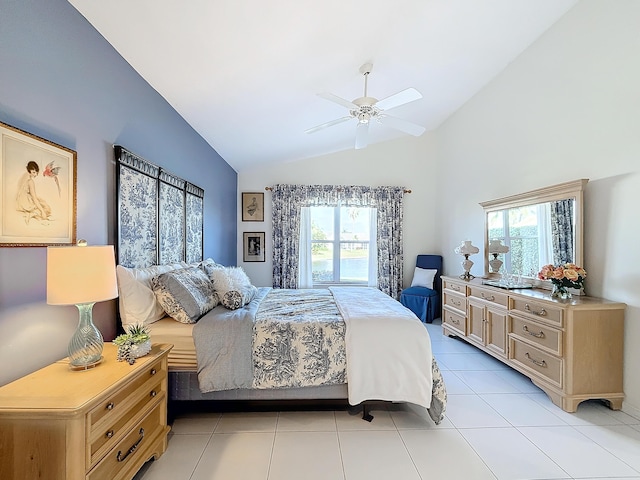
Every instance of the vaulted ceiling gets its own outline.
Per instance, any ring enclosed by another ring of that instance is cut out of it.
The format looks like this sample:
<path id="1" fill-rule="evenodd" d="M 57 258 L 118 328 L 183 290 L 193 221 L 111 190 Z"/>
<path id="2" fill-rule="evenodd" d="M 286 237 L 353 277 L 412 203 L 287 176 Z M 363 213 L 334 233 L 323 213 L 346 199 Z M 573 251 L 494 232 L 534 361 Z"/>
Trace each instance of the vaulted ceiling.
<path id="1" fill-rule="evenodd" d="M 349 101 L 363 96 L 364 78 L 359 69 L 365 62 L 374 64 L 368 79 L 368 95 L 380 100 L 413 86 L 423 97 L 387 112 L 432 131 L 465 103 L 576 4 L 578 0 L 277 0 L 273 1 L 249 0 L 68 0 L 160 95 L 237 171 L 272 162 L 286 162 L 354 148 L 357 120 L 351 119 L 308 135 L 304 130 L 347 115 L 348 108 L 317 95 L 326 91 Z M 404 132 L 373 121 L 369 129 L 369 144 L 400 137 Z"/>

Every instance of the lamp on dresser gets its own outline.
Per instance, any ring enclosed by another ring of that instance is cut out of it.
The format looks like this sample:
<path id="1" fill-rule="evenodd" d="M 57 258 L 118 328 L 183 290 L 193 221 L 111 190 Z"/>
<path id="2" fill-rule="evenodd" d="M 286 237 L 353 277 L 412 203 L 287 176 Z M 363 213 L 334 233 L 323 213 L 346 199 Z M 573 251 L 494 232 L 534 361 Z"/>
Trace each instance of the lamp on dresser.
<path id="1" fill-rule="evenodd" d="M 470 274 L 470 270 L 474 263 L 474 262 L 468 259 L 471 254 L 476 254 L 479 252 L 479 248 L 472 245 L 472 242 L 469 240 L 465 240 L 455 249 L 455 253 L 464 256 L 464 260 L 461 262 L 464 272 L 460 277 L 461 279 L 468 280 L 475 278 L 474 276 Z"/>
<path id="2" fill-rule="evenodd" d="M 87 246 L 86 241 L 80 240 L 77 246 L 53 246 L 47 248 L 47 303 L 51 305 L 76 305 L 80 316 L 78 326 L 68 346 L 70 368 L 74 370 L 85 370 L 95 366 L 101 362 L 104 342 L 101 333 L 93 323 L 92 310 L 95 303 L 112 299 L 118 297 L 115 268 L 114 246 Z"/>
<path id="3" fill-rule="evenodd" d="M 498 258 L 498 255 L 505 254 L 509 252 L 509 247 L 502 244 L 500 239 L 493 239 L 489 241 L 489 254 L 493 256 L 489 263 L 492 273 L 498 273 L 503 264 L 502 260 Z"/>

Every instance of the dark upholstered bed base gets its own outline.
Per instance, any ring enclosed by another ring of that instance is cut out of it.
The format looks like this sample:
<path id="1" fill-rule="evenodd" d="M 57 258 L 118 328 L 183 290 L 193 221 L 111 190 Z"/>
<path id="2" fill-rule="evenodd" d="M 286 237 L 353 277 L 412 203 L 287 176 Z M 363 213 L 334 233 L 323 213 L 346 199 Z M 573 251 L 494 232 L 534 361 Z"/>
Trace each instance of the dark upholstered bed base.
<path id="1" fill-rule="evenodd" d="M 197 372 L 169 372 L 169 401 L 206 400 L 223 401 L 227 400 L 244 401 L 258 401 L 271 400 L 275 401 L 290 400 L 346 400 L 348 396 L 347 385 L 343 384 L 312 387 L 279 389 L 240 389 L 203 393 L 199 390 Z"/>

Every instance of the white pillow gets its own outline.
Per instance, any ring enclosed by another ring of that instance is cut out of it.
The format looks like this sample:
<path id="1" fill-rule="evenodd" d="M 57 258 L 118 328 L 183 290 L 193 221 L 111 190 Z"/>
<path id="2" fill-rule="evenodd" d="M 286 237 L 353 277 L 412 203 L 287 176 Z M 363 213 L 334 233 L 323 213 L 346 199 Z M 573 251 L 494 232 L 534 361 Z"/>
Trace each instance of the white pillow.
<path id="1" fill-rule="evenodd" d="M 222 268 L 216 268 L 208 270 L 209 277 L 211 280 L 223 306 L 229 309 L 237 309 L 249 303 L 254 297 L 257 291 L 256 287 L 252 285 L 249 278 L 241 267 L 224 267 Z"/>
<path id="2" fill-rule="evenodd" d="M 414 275 L 412 280 L 411 287 L 418 286 L 433 289 L 434 285 L 434 280 L 437 270 L 435 269 L 424 269 L 419 267 L 415 267 Z"/>
<path id="3" fill-rule="evenodd" d="M 115 269 L 118 283 L 120 316 L 123 326 L 134 324 L 152 323 L 164 317 L 165 311 L 158 302 L 151 286 L 151 279 L 156 276 L 174 270 L 187 267 L 186 263 L 180 263 L 142 268 L 129 268 L 118 265 Z"/>

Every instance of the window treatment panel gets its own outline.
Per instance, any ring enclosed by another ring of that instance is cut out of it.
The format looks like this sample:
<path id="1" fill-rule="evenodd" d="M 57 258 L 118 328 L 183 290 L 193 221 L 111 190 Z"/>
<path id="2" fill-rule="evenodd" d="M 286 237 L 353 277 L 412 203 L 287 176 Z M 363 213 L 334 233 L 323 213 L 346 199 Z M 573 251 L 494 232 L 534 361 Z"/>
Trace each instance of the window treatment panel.
<path id="1" fill-rule="evenodd" d="M 376 240 L 378 252 L 377 257 L 378 289 L 397 299 L 402 289 L 403 263 L 403 237 L 402 232 L 404 187 L 335 186 L 331 185 L 276 185 L 272 188 L 273 256 L 273 288 L 299 288 L 299 275 L 301 212 L 302 207 L 319 206 L 353 206 L 372 207 L 377 209 L 377 230 Z"/>
<path id="2" fill-rule="evenodd" d="M 557 265 L 575 261 L 574 250 L 574 199 L 566 199 L 552 202 L 550 207 L 552 232 L 554 265 Z"/>

